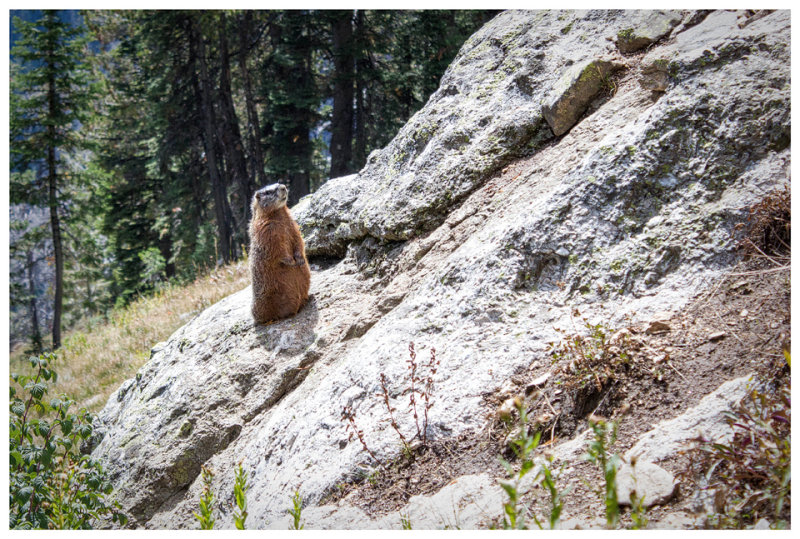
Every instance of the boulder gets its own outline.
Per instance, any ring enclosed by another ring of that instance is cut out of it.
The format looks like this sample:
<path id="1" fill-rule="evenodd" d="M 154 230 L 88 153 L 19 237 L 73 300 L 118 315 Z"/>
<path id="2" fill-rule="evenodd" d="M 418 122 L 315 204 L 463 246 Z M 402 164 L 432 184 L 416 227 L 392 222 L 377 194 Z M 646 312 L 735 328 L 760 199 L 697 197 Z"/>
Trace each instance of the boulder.
<path id="1" fill-rule="evenodd" d="M 426 435 L 434 441 L 481 431 L 493 413 L 483 396 L 500 390 L 512 376 L 528 368 L 543 376 L 553 367 L 547 346 L 572 326 L 572 310 L 614 326 L 646 322 L 661 311 L 677 312 L 739 260 L 734 226 L 747 218 L 747 207 L 787 180 L 790 158 L 789 11 L 774 11 L 740 29 L 740 12 L 685 13 L 685 23 L 637 59 L 623 58 L 610 39 L 641 18 L 637 11 L 510 11 L 499 14 L 466 42 L 424 108 L 415 114 L 387 147 L 373 153 L 360 173 L 328 182 L 293 208 L 307 241 L 312 269 L 311 300 L 295 317 L 266 326 L 254 326 L 249 315 L 250 289 L 235 294 L 204 311 L 153 351 L 150 361 L 114 394 L 98 417 L 99 443 L 93 453 L 106 461 L 132 528 L 195 528 L 201 465 L 215 472 L 212 487 L 221 503 L 218 525 L 231 529 L 234 470 L 239 462 L 250 475 L 248 527 L 284 527 L 292 495 L 299 491 L 305 502 L 306 527 L 347 527 L 364 515 L 343 500 L 336 508 L 320 504 L 338 485 L 370 474 L 376 465 L 357 439 L 351 439 L 341 412 L 349 406 L 371 452 L 383 462 L 397 458 L 403 448 L 386 415 L 381 374 L 400 429 L 410 437 L 417 429 L 409 405 L 408 343 L 415 342 L 418 363 L 427 362 L 434 348 L 438 365 Z M 601 59 L 616 63 L 668 61 L 670 83 L 656 95 L 633 80 L 593 104 L 563 136 L 555 138 L 542 109 L 570 67 Z M 636 444 L 642 461 L 657 462 L 688 438 L 694 427 L 716 424 L 700 411 L 697 419 L 662 429 Z M 455 523 L 424 514 L 425 499 L 399 511 L 425 526 L 438 527 Z M 577 439 L 560 441 L 552 451 L 578 458 L 582 446 Z M 461 479 L 455 485 L 491 493 L 491 478 Z M 352 527 L 399 527 L 399 517 L 375 518 Z M 484 526 L 488 519 L 466 508 L 460 527 Z M 474 505 L 499 517 L 503 508 L 493 493 L 487 505 Z M 736 390 L 719 399 L 727 403 L 747 384 L 737 380 Z M 442 491 L 468 503 L 466 494 Z"/>
<path id="2" fill-rule="evenodd" d="M 617 33 L 617 47 L 622 54 L 629 54 L 640 50 L 651 45 L 669 35 L 672 30 L 682 22 L 682 17 L 680 13 L 660 10 L 636 11 L 637 17 L 632 18 L 630 27 L 626 27 Z"/>

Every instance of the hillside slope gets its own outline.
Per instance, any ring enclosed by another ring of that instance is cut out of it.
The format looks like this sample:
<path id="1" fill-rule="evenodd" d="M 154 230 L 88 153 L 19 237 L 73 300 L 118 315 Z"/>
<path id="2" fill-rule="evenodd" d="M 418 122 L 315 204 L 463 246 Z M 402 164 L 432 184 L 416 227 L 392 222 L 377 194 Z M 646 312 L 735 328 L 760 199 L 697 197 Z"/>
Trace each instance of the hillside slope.
<path id="1" fill-rule="evenodd" d="M 789 12 L 509 12 L 500 14 L 467 41 L 425 107 L 357 175 L 331 180 L 292 209 L 306 238 L 313 271 L 310 302 L 296 317 L 267 326 L 253 326 L 249 313 L 249 288 L 211 307 L 154 349 L 150 361 L 112 396 L 99 418 L 102 437 L 93 453 L 106 459 L 133 527 L 193 528 L 202 465 L 215 470 L 214 488 L 222 500 L 220 524 L 232 528 L 230 509 L 234 467 L 240 462 L 250 473 L 249 526 L 286 528 L 286 509 L 295 490 L 304 496 L 306 527 L 400 527 L 398 514 L 413 514 L 419 527 L 484 527 L 501 515 L 502 503 L 495 470 L 455 470 L 406 507 L 376 507 L 371 516 L 358 507 L 359 492 L 330 504 L 338 492 L 370 475 L 377 467 L 341 416 L 349 408 L 374 458 L 390 463 L 403 453 L 402 443 L 388 421 L 383 394 L 397 410 L 398 428 L 411 439 L 417 424 L 409 412 L 408 347 L 414 341 L 419 365 L 427 362 L 433 348 L 438 362 L 426 437 L 434 447 L 451 447 L 464 454 L 494 428 L 497 401 L 536 381 L 546 393 L 564 369 L 552 355 L 553 343 L 600 323 L 604 328 L 643 327 L 657 318 L 670 327 L 700 294 L 709 294 L 739 262 L 737 224 L 746 220 L 749 207 L 788 182 L 790 154 Z M 720 423 L 720 407 L 746 394 L 748 368 L 719 369 L 688 398 L 681 397 L 678 365 L 668 372 L 626 385 L 598 382 L 598 391 L 566 393 L 552 411 L 561 419 L 551 450 L 576 470 L 585 444 L 585 417 L 597 410 L 614 413 L 629 390 L 632 407 L 666 381 L 677 406 L 652 421 L 695 410 L 698 425 L 710 429 Z M 628 432 L 630 446 L 651 426 L 640 422 Z M 721 398 L 700 399 L 729 379 Z M 670 454 L 651 454 L 651 465 L 669 459 Z M 788 316 L 774 328 L 788 331 Z"/>

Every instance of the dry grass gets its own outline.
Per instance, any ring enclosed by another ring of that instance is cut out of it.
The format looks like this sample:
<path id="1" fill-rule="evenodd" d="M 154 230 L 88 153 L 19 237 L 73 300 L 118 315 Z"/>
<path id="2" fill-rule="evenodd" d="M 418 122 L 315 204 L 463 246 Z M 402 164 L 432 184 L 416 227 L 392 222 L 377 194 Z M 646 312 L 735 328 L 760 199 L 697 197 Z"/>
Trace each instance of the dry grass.
<path id="1" fill-rule="evenodd" d="M 137 299 L 125 308 L 113 311 L 106 322 L 72 329 L 67 332 L 54 367 L 59 376 L 57 383 L 50 394 L 65 393 L 81 405 L 95 412 L 102 408 L 110 395 L 125 380 L 133 376 L 148 359 L 151 347 L 164 340 L 202 310 L 227 296 L 244 288 L 249 284 L 248 261 L 244 260 L 216 270 L 184 286 L 169 285 L 150 296 Z M 11 372 L 29 372 L 27 357 L 20 347 L 11 354 Z"/>

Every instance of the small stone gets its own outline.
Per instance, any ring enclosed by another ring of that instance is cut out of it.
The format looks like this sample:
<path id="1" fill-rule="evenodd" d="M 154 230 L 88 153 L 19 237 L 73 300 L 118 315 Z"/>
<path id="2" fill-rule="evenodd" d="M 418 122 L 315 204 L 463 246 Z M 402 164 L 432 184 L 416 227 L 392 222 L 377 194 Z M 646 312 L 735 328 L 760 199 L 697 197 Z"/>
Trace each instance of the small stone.
<path id="1" fill-rule="evenodd" d="M 767 519 L 763 518 L 753 525 L 752 529 L 755 530 L 767 530 L 771 529 L 770 523 Z"/>
<path id="2" fill-rule="evenodd" d="M 643 505 L 648 508 L 656 505 L 665 503 L 673 496 L 676 486 L 674 476 L 664 469 L 654 463 L 638 461 L 635 466 L 623 462 L 617 473 L 617 493 L 619 505 L 632 505 L 631 494 L 635 492 L 638 497 L 643 497 Z"/>
<path id="3" fill-rule="evenodd" d="M 740 313 L 740 317 L 746 317 L 749 315 L 749 311 L 747 309 L 743 309 Z"/>
<path id="4" fill-rule="evenodd" d="M 723 338 L 727 335 L 726 332 L 722 331 L 718 331 L 709 335 L 708 338 L 709 341 L 714 342 L 719 340 Z"/>
<path id="5" fill-rule="evenodd" d="M 535 387 L 539 387 L 545 384 L 545 383 L 549 378 L 552 374 L 550 372 L 546 372 L 546 373 L 538 377 L 532 381 L 530 383 L 526 389 L 530 388 L 532 385 L 535 389 Z"/>
<path id="6" fill-rule="evenodd" d="M 614 333 L 610 338 L 609 341 L 610 344 L 620 346 L 618 345 L 624 344 L 626 340 L 630 338 L 632 334 L 630 330 L 626 328 L 623 328 Z"/>
<path id="7" fill-rule="evenodd" d="M 515 410 L 515 401 L 512 397 L 504 401 L 498 410 L 498 415 L 502 420 L 507 421 L 511 419 L 513 411 Z"/>
<path id="8" fill-rule="evenodd" d="M 671 330 L 671 328 L 666 322 L 655 320 L 650 322 L 650 323 L 645 331 L 645 333 L 649 334 L 653 334 L 658 333 L 667 332 Z"/>

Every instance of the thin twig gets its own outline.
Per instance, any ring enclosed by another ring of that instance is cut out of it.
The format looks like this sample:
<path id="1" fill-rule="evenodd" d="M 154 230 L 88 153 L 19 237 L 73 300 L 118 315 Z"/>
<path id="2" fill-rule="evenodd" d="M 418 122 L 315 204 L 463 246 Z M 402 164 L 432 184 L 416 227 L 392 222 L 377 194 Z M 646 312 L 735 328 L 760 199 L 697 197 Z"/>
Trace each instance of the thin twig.
<path id="1" fill-rule="evenodd" d="M 399 426 L 394 417 L 393 414 L 394 409 L 391 407 L 386 382 L 386 378 L 384 373 L 381 373 L 380 378 L 384 401 L 390 418 L 390 424 L 399 436 L 407 453 L 410 454 L 410 448 L 406 439 L 400 430 Z"/>
<path id="2" fill-rule="evenodd" d="M 684 381 L 688 381 L 682 374 L 682 373 L 675 368 L 670 361 L 666 361 L 667 365 L 675 371 Z"/>
<path id="3" fill-rule="evenodd" d="M 409 342 L 409 352 L 410 358 L 407 362 L 409 363 L 409 368 L 411 371 L 410 379 L 411 383 L 410 404 L 413 410 L 413 415 L 417 431 L 417 436 L 420 441 L 423 438 L 420 430 L 419 421 L 416 405 L 416 391 L 415 387 L 416 371 L 417 366 L 415 361 L 416 355 L 414 348 L 414 342 Z"/>
<path id="4" fill-rule="evenodd" d="M 790 270 L 791 264 L 781 266 L 767 269 L 763 270 L 756 270 L 738 273 L 730 273 L 729 276 L 747 276 L 760 275 Z"/>

